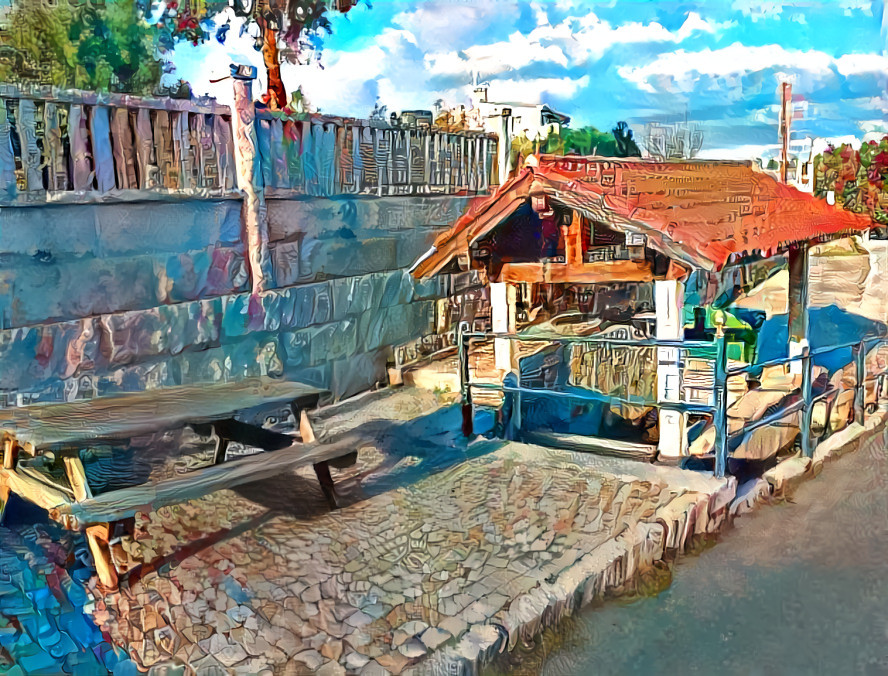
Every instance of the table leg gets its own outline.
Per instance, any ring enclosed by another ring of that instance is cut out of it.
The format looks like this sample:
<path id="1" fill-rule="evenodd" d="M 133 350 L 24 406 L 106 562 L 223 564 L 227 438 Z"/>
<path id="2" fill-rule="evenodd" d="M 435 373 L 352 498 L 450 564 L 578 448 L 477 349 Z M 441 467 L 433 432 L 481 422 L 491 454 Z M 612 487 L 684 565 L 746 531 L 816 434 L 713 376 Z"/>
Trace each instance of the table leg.
<path id="1" fill-rule="evenodd" d="M 334 483 L 330 473 L 328 461 L 322 461 L 313 465 L 313 467 L 324 494 L 331 509 L 337 509 L 338 507 Z"/>

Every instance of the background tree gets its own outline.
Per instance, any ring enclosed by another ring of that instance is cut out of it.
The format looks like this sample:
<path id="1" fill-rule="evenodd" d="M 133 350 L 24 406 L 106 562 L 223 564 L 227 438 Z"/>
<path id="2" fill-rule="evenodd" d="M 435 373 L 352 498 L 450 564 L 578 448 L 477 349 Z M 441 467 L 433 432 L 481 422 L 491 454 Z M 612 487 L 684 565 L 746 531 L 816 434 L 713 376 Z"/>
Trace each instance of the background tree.
<path id="1" fill-rule="evenodd" d="M 616 145 L 616 157 L 640 157 L 641 153 L 633 137 L 633 133 L 626 122 L 620 121 L 612 131 Z"/>
<path id="2" fill-rule="evenodd" d="M 641 154 L 633 139 L 631 130 L 625 122 L 619 122 L 614 133 L 603 132 L 592 126 L 587 126 L 576 129 L 563 127 L 557 132 L 552 132 L 544 139 L 530 139 L 526 136 L 515 137 L 512 141 L 512 166 L 518 166 L 519 158 L 538 153 L 560 155 L 574 155 L 612 157 L 640 156 Z M 617 129 L 622 135 L 619 143 L 616 135 Z"/>
<path id="3" fill-rule="evenodd" d="M 107 0 L 102 4 L 87 2 L 76 5 L 63 1 L 51 3 L 40 0 L 17 0 L 6 17 L 0 33 L 0 76 L 4 81 L 26 84 L 49 84 L 63 87 L 145 94 L 153 92 L 160 80 L 161 64 L 156 55 L 155 33 L 146 22 L 141 6 L 134 0 Z"/>
<path id="4" fill-rule="evenodd" d="M 854 212 L 867 214 L 880 224 L 888 224 L 888 135 L 877 141 L 873 140 L 863 144 L 857 152 L 850 144 L 843 144 L 837 147 L 830 146 L 814 159 L 814 192 L 817 197 L 825 198 L 829 192 L 833 192 L 836 204 Z"/>
<path id="5" fill-rule="evenodd" d="M 332 33 L 327 13 L 328 9 L 323 0 L 227 0 L 227 2 L 202 2 L 203 10 L 195 13 L 189 6 L 184 32 L 180 26 L 186 15 L 176 9 L 164 19 L 162 29 L 173 44 L 179 40 L 199 41 L 207 39 L 207 33 L 214 28 L 215 39 L 224 42 L 234 23 L 241 24 L 241 34 L 246 33 L 254 37 L 254 48 L 262 53 L 267 75 L 267 89 L 264 99 L 270 109 L 279 109 L 288 104 L 287 93 L 281 77 L 281 59 L 299 63 L 302 56 L 309 53 L 317 53 L 320 48 L 319 35 L 324 32 Z M 335 10 L 345 13 L 354 5 L 354 0 L 333 0 Z"/>

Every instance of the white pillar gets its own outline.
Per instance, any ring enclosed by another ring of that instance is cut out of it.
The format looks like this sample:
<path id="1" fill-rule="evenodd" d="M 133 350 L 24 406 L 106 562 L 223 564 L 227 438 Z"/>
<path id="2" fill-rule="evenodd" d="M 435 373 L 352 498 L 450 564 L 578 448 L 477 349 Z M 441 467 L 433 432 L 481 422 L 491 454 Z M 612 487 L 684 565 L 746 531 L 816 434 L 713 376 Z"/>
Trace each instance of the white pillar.
<path id="1" fill-rule="evenodd" d="M 492 329 L 494 333 L 514 333 L 516 329 L 516 311 L 517 291 L 515 286 L 506 282 L 490 282 L 490 294 Z M 495 365 L 498 370 L 511 371 L 513 366 L 514 340 L 502 338 L 495 338 L 494 343 Z"/>
<path id="2" fill-rule="evenodd" d="M 684 295 L 683 284 L 675 280 L 659 280 L 654 282 L 654 294 L 656 321 L 656 338 L 660 340 L 681 340 L 683 336 L 682 314 Z M 679 349 L 675 347 L 659 346 L 657 350 L 657 397 L 659 402 L 681 402 L 681 373 Z M 686 414 L 682 412 L 660 408 L 659 413 L 659 454 L 665 458 L 678 458 L 685 454 L 687 449 Z"/>

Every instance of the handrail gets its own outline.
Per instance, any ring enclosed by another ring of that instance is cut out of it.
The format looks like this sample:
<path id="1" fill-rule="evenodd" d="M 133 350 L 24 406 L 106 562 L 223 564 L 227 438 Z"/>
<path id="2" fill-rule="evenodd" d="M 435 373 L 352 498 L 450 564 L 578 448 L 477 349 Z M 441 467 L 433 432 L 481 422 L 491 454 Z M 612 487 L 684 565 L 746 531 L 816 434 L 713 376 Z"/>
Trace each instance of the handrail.
<path id="1" fill-rule="evenodd" d="M 652 407 L 711 416 L 716 427 L 715 454 L 715 475 L 724 476 L 730 454 L 728 448 L 731 441 L 778 422 L 798 412 L 802 412 L 802 449 L 807 456 L 813 454 L 811 439 L 811 413 L 816 402 L 853 388 L 829 387 L 815 395 L 812 391 L 811 370 L 815 357 L 850 348 L 854 350 L 857 375 L 854 404 L 855 416 L 865 415 L 866 385 L 888 374 L 888 366 L 872 374 L 866 374 L 866 354 L 872 346 L 888 343 L 888 335 L 868 335 L 853 341 L 805 350 L 800 354 L 726 369 L 726 341 L 724 337 L 711 342 L 648 339 L 638 340 L 615 339 L 604 336 L 570 336 L 549 332 L 533 335 L 497 332 L 461 331 L 458 340 L 464 398 L 464 406 L 471 408 L 471 393 L 474 389 L 507 393 L 550 396 L 562 398 L 583 399 L 582 394 L 549 389 L 541 389 L 522 386 L 520 372 L 517 386 L 493 383 L 471 382 L 468 349 L 471 342 L 479 340 L 505 339 L 523 342 L 535 342 L 565 344 L 603 344 L 618 347 L 667 347 L 685 350 L 700 348 L 715 349 L 713 387 L 699 387 L 694 389 L 713 391 L 715 404 L 702 404 L 680 401 L 651 401 L 620 396 L 594 390 L 602 400 L 626 405 Z M 773 365 L 783 365 L 802 362 L 802 384 L 785 394 L 792 400 L 781 402 L 780 408 L 756 420 L 746 422 L 738 429 L 729 433 L 727 429 L 727 382 L 730 377 Z M 464 421 L 471 428 L 471 412 L 464 409 Z"/>

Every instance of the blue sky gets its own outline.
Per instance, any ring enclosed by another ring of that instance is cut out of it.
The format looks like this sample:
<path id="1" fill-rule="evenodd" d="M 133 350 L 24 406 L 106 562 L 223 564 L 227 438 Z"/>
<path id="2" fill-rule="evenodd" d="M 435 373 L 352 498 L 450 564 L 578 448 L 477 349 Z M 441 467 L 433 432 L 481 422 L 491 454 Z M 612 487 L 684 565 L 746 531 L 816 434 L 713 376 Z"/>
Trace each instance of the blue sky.
<path id="1" fill-rule="evenodd" d="M 779 84 L 787 78 L 805 102 L 804 116 L 793 124 L 793 137 L 839 137 L 886 129 L 888 64 L 882 2 L 865 0 L 699 0 L 692 2 L 545 0 L 537 2 L 506 0 L 376 0 L 370 8 L 362 3 L 346 15 L 332 15 L 333 35 L 324 38 L 321 56 L 305 66 L 286 65 L 282 72 L 289 89 L 301 85 L 312 104 L 331 114 L 366 116 L 377 98 L 392 110 L 432 107 L 437 98 L 452 104 L 467 103 L 473 77 L 489 82 L 491 100 L 545 102 L 574 118 L 572 125 L 591 124 L 606 130 L 626 119 L 640 132 L 645 122 L 689 119 L 704 128 L 704 156 L 751 157 L 775 147 Z M 231 83 L 207 84 L 212 77 L 225 71 L 230 59 L 262 64 L 249 39 L 232 37 L 227 43 L 178 48 L 176 73 L 194 83 L 196 93 L 210 92 L 225 100 Z"/>

